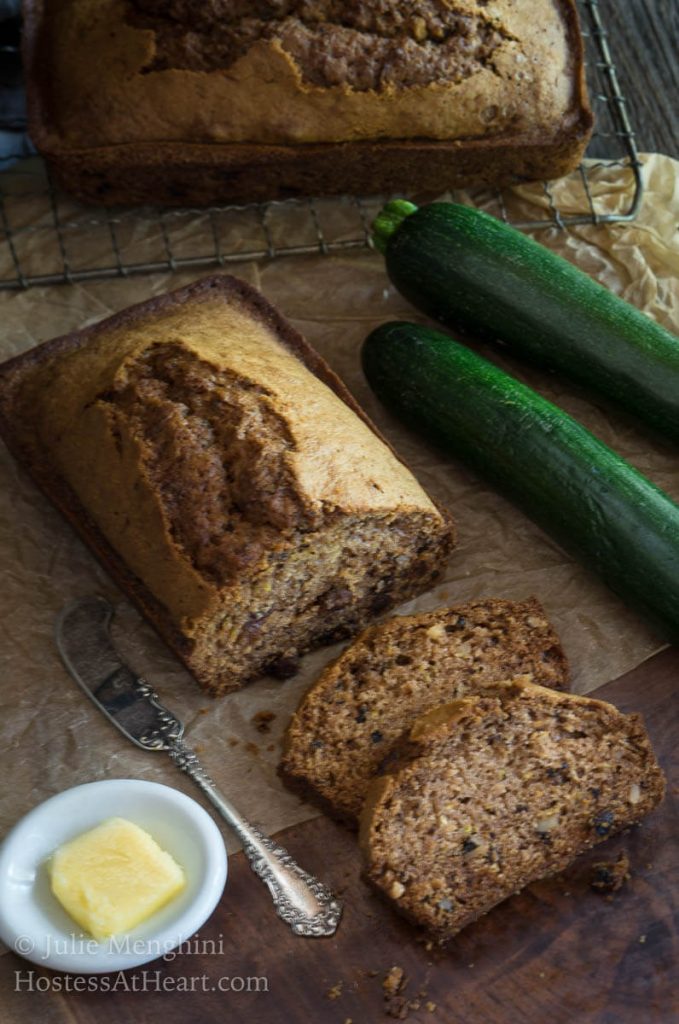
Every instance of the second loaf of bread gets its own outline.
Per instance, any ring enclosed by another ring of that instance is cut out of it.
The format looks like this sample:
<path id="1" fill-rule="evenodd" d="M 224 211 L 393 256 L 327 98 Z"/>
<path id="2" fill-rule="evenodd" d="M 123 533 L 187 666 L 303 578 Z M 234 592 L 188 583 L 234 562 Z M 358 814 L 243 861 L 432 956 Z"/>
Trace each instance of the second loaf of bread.
<path id="1" fill-rule="evenodd" d="M 25 0 L 24 48 L 31 136 L 66 189 L 96 203 L 218 203 L 326 193 L 368 194 L 420 190 L 440 191 L 474 182 L 490 184 L 522 179 L 559 177 L 578 164 L 593 124 L 584 88 L 582 43 L 574 0 L 413 0 L 409 3 L 332 0 L 211 0 L 210 4 L 181 0 Z"/>

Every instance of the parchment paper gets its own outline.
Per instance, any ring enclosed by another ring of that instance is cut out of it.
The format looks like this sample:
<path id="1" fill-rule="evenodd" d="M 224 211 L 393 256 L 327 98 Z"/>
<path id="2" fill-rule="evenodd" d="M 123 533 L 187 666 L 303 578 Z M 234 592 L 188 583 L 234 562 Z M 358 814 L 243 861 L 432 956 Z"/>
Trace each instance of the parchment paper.
<path id="1" fill-rule="evenodd" d="M 0 835 L 35 804 L 69 786 L 106 777 L 135 777 L 161 781 L 198 797 L 198 793 L 163 754 L 150 755 L 133 748 L 86 700 L 61 666 L 53 641 L 54 618 L 66 600 L 98 590 L 117 603 L 117 636 L 131 663 L 154 683 L 163 700 L 186 721 L 187 735 L 219 785 L 270 832 L 314 816 L 317 812 L 287 792 L 275 776 L 281 734 L 302 692 L 341 647 L 326 648 L 305 658 L 298 677 L 283 683 L 265 679 L 219 701 L 210 700 L 117 591 L 92 556 L 1 447 L 0 456 L 0 622 L 2 657 L 0 740 Z M 338 256 L 290 257 L 267 263 L 237 265 L 232 270 L 259 287 L 325 356 L 413 468 L 423 485 L 450 507 L 458 523 L 459 541 L 441 585 L 399 611 L 409 612 L 486 595 L 520 599 L 534 593 L 543 602 L 560 633 L 574 669 L 574 689 L 584 693 L 634 667 L 662 646 L 658 637 L 602 585 L 523 516 L 458 465 L 435 454 L 383 412 L 362 378 L 357 353 L 368 330 L 386 319 L 415 315 L 388 283 L 380 255 L 366 251 Z M 674 233 L 679 217 L 679 164 L 656 155 L 643 157 L 647 196 L 638 220 L 631 224 L 577 227 L 565 235 L 549 228 L 537 237 L 674 330 L 679 329 L 679 256 Z M 32 345 L 198 277 L 199 273 L 176 273 L 1 294 L 2 359 Z M 508 362 L 506 366 L 577 417 L 679 500 L 679 454 L 620 416 L 608 413 L 566 385 Z M 601 167 L 590 172 L 591 188 L 600 213 L 625 208 L 632 183 L 628 170 Z M 549 202 L 541 185 L 520 186 L 505 197 L 512 215 L 530 218 Z M 562 212 L 583 209 L 582 183 L 573 177 L 553 188 Z M 188 245 L 209 228 L 206 216 L 196 215 L 181 227 Z M 252 719 L 261 710 L 275 714 L 268 733 L 259 732 Z M 158 226 L 134 224 L 137 241 L 150 244 Z M 342 234 L 342 204 L 334 204 L 335 230 Z M 240 229 L 243 252 L 248 250 L 246 222 Z"/>

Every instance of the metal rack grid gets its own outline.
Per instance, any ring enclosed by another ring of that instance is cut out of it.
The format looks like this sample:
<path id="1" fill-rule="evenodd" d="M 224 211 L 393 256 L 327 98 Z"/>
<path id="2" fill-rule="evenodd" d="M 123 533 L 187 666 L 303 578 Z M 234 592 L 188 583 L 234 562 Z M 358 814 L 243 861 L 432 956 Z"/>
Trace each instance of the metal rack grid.
<path id="1" fill-rule="evenodd" d="M 35 158 L 23 161 L 0 175 L 0 290 L 217 266 L 288 255 L 338 252 L 369 247 L 369 222 L 387 197 L 289 200 L 249 206 L 226 205 L 204 209 L 103 209 L 84 206 L 56 190 L 41 159 Z M 574 172 L 582 193 L 582 213 L 565 215 L 559 209 L 549 182 L 543 183 L 547 214 L 542 220 L 511 220 L 503 194 L 500 190 L 467 190 L 471 197 L 493 213 L 522 229 L 632 220 L 636 215 L 644 192 L 638 151 L 602 19 L 599 0 L 578 0 L 586 49 L 587 79 L 597 126 L 586 155 L 595 159 Z M 634 189 L 628 209 L 614 214 L 598 212 L 589 182 L 592 168 L 616 166 L 629 170 Z"/>

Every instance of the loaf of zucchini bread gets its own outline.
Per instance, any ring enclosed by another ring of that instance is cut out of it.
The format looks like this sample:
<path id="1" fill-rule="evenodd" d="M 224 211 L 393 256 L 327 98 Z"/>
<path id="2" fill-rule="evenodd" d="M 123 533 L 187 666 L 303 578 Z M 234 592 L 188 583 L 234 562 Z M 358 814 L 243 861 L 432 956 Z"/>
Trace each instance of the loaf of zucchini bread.
<path id="1" fill-rule="evenodd" d="M 574 0 L 377 0 L 212 0 L 208 3 L 173 0 L 25 0 L 25 51 L 30 133 L 64 187 L 96 203 L 217 203 L 325 193 L 361 194 L 428 189 L 438 191 L 478 181 L 486 184 L 560 176 L 578 164 L 593 125 L 584 85 L 582 42 Z"/>
<path id="2" fill-rule="evenodd" d="M 560 693 L 518 679 L 497 687 L 495 694 L 470 696 L 429 711 L 414 724 L 398 758 L 369 788 L 361 819 L 361 838 L 367 879 L 402 913 L 443 941 L 532 881 L 564 870 L 579 853 L 639 821 L 663 798 L 665 784 L 640 716 L 622 714 L 614 706 L 592 698 Z"/>
<path id="3" fill-rule="evenodd" d="M 348 635 L 391 606 L 427 588 L 439 572 L 454 542 L 449 514 L 438 509 L 358 407 L 346 388 L 294 329 L 250 285 L 231 277 L 218 275 L 127 310 L 100 323 L 29 351 L 0 367 L 0 429 L 11 450 L 68 517 L 205 688 L 218 695 L 261 673 L 292 674 L 302 651 Z"/>
<path id="4" fill-rule="evenodd" d="M 349 824 L 356 824 L 370 780 L 389 759 L 395 747 L 418 716 L 433 707 L 470 694 L 486 693 L 494 683 L 515 675 L 525 675 L 534 682 L 559 689 L 568 687 L 568 665 L 558 638 L 536 599 L 520 602 L 486 599 L 412 616 L 398 616 L 366 629 L 321 675 L 304 696 L 287 729 L 280 769 L 284 782 Z"/>

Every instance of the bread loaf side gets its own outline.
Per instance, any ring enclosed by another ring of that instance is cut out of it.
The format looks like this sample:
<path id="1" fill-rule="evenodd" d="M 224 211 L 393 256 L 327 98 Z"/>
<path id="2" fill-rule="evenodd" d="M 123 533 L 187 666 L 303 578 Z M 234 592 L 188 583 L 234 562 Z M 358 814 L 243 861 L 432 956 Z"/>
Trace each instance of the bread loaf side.
<path id="1" fill-rule="evenodd" d="M 247 284 L 220 275 L 132 309 L 91 328 L 39 347 L 2 368 L 0 391 L 2 429 L 11 447 L 101 554 L 106 542 L 108 563 L 124 564 L 124 585 L 140 602 L 169 641 L 177 647 L 197 679 L 213 693 L 225 692 L 267 669 L 285 676 L 294 672 L 298 655 L 312 646 L 349 634 L 378 613 L 431 584 L 453 542 L 450 522 L 362 415 L 340 382 L 284 320 Z"/>

